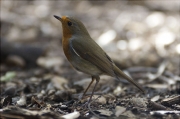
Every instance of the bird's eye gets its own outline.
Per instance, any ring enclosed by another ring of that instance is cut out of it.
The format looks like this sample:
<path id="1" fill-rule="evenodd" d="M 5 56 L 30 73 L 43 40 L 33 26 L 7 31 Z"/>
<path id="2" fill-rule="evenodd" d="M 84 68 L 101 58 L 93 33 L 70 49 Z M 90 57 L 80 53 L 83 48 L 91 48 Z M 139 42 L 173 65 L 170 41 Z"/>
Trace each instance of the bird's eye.
<path id="1" fill-rule="evenodd" d="M 72 26 L 72 22 L 68 21 L 68 26 Z"/>

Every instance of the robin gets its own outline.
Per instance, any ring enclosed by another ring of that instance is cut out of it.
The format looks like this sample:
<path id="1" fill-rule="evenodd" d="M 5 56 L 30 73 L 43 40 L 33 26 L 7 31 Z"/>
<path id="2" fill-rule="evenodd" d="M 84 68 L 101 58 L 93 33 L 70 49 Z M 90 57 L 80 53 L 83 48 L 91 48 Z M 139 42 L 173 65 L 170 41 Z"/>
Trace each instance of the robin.
<path id="1" fill-rule="evenodd" d="M 103 50 L 91 37 L 82 22 L 74 18 L 65 16 L 60 17 L 55 15 L 54 16 L 55 18 L 59 20 L 62 24 L 63 33 L 62 44 L 64 52 L 68 60 L 76 70 L 88 74 L 92 76 L 92 80 L 88 86 L 83 94 L 83 96 L 84 96 L 91 85 L 94 81 L 95 80 L 97 81 L 96 82 L 89 100 L 90 103 L 96 87 L 100 79 L 99 75 L 103 74 L 118 78 L 121 77 L 125 79 L 133 84 L 143 92 L 144 92 L 143 88 L 131 78 L 121 71 L 115 64 L 111 59 Z"/>

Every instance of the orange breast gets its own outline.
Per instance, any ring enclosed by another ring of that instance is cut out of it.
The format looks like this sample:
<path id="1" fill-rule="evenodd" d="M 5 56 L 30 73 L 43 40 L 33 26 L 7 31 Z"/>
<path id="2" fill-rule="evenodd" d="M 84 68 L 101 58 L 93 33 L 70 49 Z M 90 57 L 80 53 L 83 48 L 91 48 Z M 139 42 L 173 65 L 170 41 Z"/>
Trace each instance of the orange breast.
<path id="1" fill-rule="evenodd" d="M 69 40 L 71 37 L 69 34 L 67 38 L 67 36 L 65 37 L 63 37 L 62 42 L 64 52 L 66 56 L 69 61 L 71 60 L 71 56 L 70 49 Z"/>

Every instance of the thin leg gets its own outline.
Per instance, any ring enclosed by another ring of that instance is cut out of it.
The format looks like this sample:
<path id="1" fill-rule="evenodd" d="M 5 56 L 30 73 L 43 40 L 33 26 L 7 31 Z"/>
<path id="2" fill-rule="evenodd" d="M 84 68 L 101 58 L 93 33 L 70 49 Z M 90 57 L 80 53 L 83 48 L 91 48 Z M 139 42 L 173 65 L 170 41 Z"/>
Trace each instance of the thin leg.
<path id="1" fill-rule="evenodd" d="M 96 78 L 92 77 L 92 80 L 84 92 L 82 97 L 85 95 L 89 88 L 91 86 L 95 79 Z"/>
<path id="2" fill-rule="evenodd" d="M 99 82 L 100 78 L 98 77 L 93 77 L 91 78 L 96 79 L 96 83 L 93 89 L 92 93 L 88 102 L 89 104 L 91 102 L 92 98 L 92 97 L 94 94 L 95 89 L 97 85 Z"/>

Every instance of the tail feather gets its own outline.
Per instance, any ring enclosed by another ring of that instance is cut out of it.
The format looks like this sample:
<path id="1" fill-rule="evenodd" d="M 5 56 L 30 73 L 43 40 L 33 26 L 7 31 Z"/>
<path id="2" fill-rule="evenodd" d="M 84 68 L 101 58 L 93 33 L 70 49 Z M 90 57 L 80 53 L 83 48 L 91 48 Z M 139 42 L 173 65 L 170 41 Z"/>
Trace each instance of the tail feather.
<path id="1" fill-rule="evenodd" d="M 113 66 L 114 70 L 114 72 L 118 79 L 118 77 L 121 77 L 125 79 L 136 86 L 136 87 L 144 93 L 145 93 L 144 89 L 137 83 L 131 78 L 128 76 L 123 72 L 116 66 L 114 64 L 114 68 Z"/>

